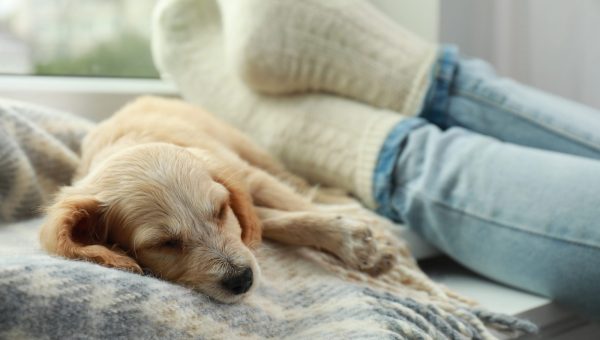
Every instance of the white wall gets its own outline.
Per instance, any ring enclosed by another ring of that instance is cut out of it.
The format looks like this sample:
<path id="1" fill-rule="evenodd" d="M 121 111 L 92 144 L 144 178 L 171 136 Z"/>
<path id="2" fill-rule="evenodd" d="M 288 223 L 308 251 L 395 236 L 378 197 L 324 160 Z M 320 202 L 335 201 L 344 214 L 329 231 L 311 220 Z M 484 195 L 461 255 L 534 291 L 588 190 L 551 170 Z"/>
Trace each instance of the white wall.
<path id="1" fill-rule="evenodd" d="M 374 4 L 396 21 L 402 25 L 423 37 L 431 41 L 437 41 L 439 28 L 439 0 L 371 0 Z"/>
<path id="2" fill-rule="evenodd" d="M 465 54 L 488 60 L 495 66 L 501 75 L 508 76 L 541 89 L 600 109 L 600 46 L 598 38 L 600 31 L 600 0 L 579 0 L 575 1 L 555 0 L 487 0 L 446 0 L 441 3 L 441 41 L 457 43 Z"/>

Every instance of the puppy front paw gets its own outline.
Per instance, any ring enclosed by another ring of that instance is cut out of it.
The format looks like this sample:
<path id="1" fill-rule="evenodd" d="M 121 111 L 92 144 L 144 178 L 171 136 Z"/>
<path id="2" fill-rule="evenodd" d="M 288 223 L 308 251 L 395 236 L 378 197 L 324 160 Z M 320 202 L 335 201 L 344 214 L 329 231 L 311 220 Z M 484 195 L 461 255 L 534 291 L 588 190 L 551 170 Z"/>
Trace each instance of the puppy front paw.
<path id="1" fill-rule="evenodd" d="M 396 264 L 397 260 L 397 255 L 398 251 L 395 244 L 391 242 L 383 237 L 375 237 L 378 248 L 378 259 L 374 265 L 364 270 L 366 272 L 373 276 L 377 276 L 384 273 L 388 271 Z"/>
<path id="2" fill-rule="evenodd" d="M 374 222 L 369 219 L 357 218 L 345 218 L 343 217 L 339 219 L 343 236 L 338 248 L 334 253 L 345 263 L 352 267 L 368 273 L 375 276 L 387 271 L 393 266 L 396 261 L 395 251 L 392 244 L 388 242 L 383 238 L 375 236 L 369 225 Z"/>

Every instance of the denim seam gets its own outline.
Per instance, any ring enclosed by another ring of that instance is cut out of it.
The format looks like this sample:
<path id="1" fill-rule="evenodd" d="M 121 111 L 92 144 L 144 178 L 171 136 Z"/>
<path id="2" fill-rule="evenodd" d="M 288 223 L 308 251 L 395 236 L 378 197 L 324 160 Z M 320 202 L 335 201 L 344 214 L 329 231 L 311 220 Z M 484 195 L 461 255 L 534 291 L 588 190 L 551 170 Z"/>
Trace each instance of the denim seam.
<path id="1" fill-rule="evenodd" d="M 411 132 L 420 128 L 426 125 L 426 121 L 418 117 L 411 117 L 401 121 L 394 126 L 386 138 L 379 153 L 373 175 L 373 183 L 372 188 L 374 196 L 379 212 L 381 207 L 387 207 L 386 202 L 390 202 L 390 188 L 395 186 L 384 183 L 393 183 L 394 177 L 395 165 L 402 152 L 404 143 Z"/>
<path id="2" fill-rule="evenodd" d="M 435 204 L 443 207 L 449 210 L 473 217 L 505 228 L 547 238 L 552 240 L 564 242 L 583 247 L 591 248 L 596 250 L 600 250 L 600 247 L 596 245 L 586 243 L 579 240 L 575 240 L 568 238 L 559 238 L 555 236 L 532 231 L 525 228 L 513 226 L 508 224 L 499 222 L 473 212 L 457 208 L 446 203 L 430 197 L 421 193 L 417 190 L 410 190 L 417 195 L 426 199 Z M 405 188 L 397 188 L 406 195 L 409 193 Z"/>
<path id="3" fill-rule="evenodd" d="M 570 139 L 577 142 L 583 146 L 591 149 L 595 151 L 600 151 L 599 147 L 587 141 L 578 138 L 578 136 L 567 131 L 561 130 L 540 121 L 537 121 L 526 116 L 521 114 L 518 110 L 508 107 L 504 105 L 500 105 L 486 98 L 479 96 L 474 95 L 468 92 L 459 90 L 455 90 L 455 93 L 461 96 L 477 101 L 481 103 L 492 107 L 498 110 L 504 111 L 509 113 L 513 113 L 515 117 L 534 123 L 540 127 L 549 131 Z"/>
<path id="4" fill-rule="evenodd" d="M 430 85 L 420 116 L 441 127 L 446 127 L 446 113 L 450 100 L 449 95 L 458 65 L 457 57 L 458 51 L 456 47 L 449 45 L 442 47 L 433 71 Z"/>

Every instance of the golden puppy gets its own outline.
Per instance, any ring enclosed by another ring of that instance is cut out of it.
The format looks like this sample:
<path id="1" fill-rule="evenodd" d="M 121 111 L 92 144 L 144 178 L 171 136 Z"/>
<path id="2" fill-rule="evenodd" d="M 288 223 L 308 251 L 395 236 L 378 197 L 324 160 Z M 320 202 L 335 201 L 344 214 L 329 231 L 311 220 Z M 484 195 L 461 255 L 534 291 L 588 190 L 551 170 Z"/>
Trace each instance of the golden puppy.
<path id="1" fill-rule="evenodd" d="M 351 266 L 376 273 L 389 268 L 394 257 L 371 236 L 367 219 L 342 216 L 335 212 L 320 209 L 285 183 L 291 182 L 302 190 L 307 184 L 287 171 L 240 132 L 200 109 L 176 100 L 146 97 L 128 105 L 93 130 L 84 140 L 82 146 L 82 160 L 73 185 L 62 189 L 47 211 L 48 215 L 40 234 L 42 245 L 47 251 L 70 258 L 88 260 L 107 266 L 141 273 L 146 270 L 161 278 L 193 288 L 223 302 L 237 302 L 253 290 L 260 274 L 259 267 L 251 249 L 259 245 L 262 235 L 288 244 L 318 247 L 332 253 Z"/>

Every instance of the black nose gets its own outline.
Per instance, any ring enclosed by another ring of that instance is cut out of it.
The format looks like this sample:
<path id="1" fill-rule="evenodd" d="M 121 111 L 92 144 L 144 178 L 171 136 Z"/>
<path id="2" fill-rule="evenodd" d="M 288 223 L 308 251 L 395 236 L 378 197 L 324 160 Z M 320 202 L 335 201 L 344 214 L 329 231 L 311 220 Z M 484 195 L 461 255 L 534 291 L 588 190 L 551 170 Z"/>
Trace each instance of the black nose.
<path id="1" fill-rule="evenodd" d="M 253 273 L 250 267 L 245 267 L 242 271 L 227 278 L 222 281 L 221 283 L 224 288 L 230 292 L 236 295 L 242 294 L 248 291 L 252 285 L 253 281 Z"/>

